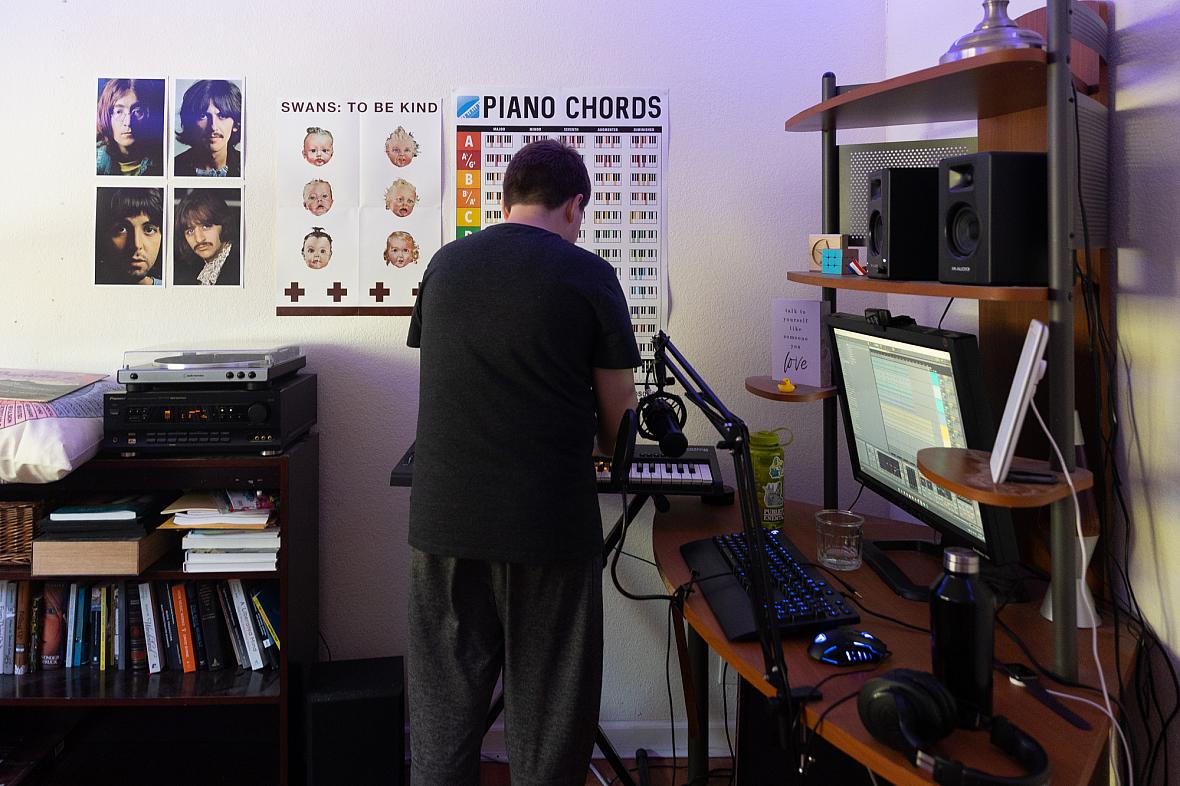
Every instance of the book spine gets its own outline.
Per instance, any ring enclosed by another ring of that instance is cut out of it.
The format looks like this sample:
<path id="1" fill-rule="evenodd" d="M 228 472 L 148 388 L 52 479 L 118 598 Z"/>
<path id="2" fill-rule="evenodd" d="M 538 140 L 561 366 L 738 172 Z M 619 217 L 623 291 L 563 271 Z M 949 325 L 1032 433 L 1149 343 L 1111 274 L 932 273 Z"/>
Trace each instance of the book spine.
<path id="1" fill-rule="evenodd" d="M 252 613 L 255 626 L 259 633 L 260 650 L 266 663 L 273 668 L 278 668 L 279 664 L 278 651 L 274 639 L 269 636 L 259 608 L 252 598 L 248 602 Z"/>
<path id="2" fill-rule="evenodd" d="M 237 619 L 242 631 L 243 638 L 251 669 L 259 670 L 265 667 L 261 650 L 259 637 L 254 627 L 252 611 L 244 590 L 241 579 L 227 579 Z"/>
<path id="3" fill-rule="evenodd" d="M 159 588 L 160 627 L 167 666 L 169 670 L 182 671 L 182 665 L 177 636 L 177 627 L 173 607 L 170 589 L 167 582 L 163 582 Z"/>
<path id="4" fill-rule="evenodd" d="M 64 648 L 65 624 L 64 616 L 66 585 L 62 582 L 46 582 L 44 589 L 44 620 L 42 625 L 41 648 L 41 667 L 46 670 L 62 668 L 62 655 Z"/>
<path id="5" fill-rule="evenodd" d="M 208 670 L 213 671 L 219 670 L 225 666 L 226 656 L 223 629 L 219 617 L 218 602 L 215 596 L 216 591 L 212 582 L 195 582 L 197 601 L 197 615 L 200 621 L 200 627 L 203 637 Z"/>
<path id="6" fill-rule="evenodd" d="M 7 631 L 7 627 L 4 623 L 4 617 L 6 613 L 6 603 L 9 581 L 0 581 L 0 674 L 14 674 L 15 643 Z"/>
<path id="7" fill-rule="evenodd" d="M 15 674 L 15 642 L 16 638 L 15 623 L 17 604 L 18 582 L 14 580 L 8 582 L 4 599 L 4 625 L 7 643 L 4 652 L 4 666 L 6 674 Z"/>
<path id="8" fill-rule="evenodd" d="M 91 667 L 100 667 L 101 642 L 102 630 L 101 618 L 102 600 L 102 587 L 99 583 L 91 587 L 90 605 L 89 642 L 89 659 Z"/>
<path id="9" fill-rule="evenodd" d="M 196 661 L 198 670 L 208 670 L 208 663 L 206 651 L 205 636 L 200 615 L 196 582 L 187 580 L 184 585 L 189 615 L 189 621 Z"/>
<path id="10" fill-rule="evenodd" d="M 75 667 L 79 667 L 88 663 L 88 655 L 87 648 L 88 642 L 87 629 L 89 614 L 90 587 L 85 584 L 79 584 L 77 588 L 75 636 L 72 645 L 72 659 Z"/>
<path id="11" fill-rule="evenodd" d="M 14 654 L 14 675 L 25 675 L 28 670 L 29 654 L 31 586 L 29 581 L 22 580 L 18 582 L 18 590 L 15 629 Z"/>
<path id="12" fill-rule="evenodd" d="M 133 584 L 125 586 L 127 597 L 127 668 L 134 672 L 144 672 L 148 670 L 145 633 L 140 595 L 137 587 Z"/>
<path id="13" fill-rule="evenodd" d="M 227 584 L 223 581 L 216 584 L 216 591 L 232 649 L 239 668 L 249 668 L 249 662 L 245 652 L 245 647 L 233 608 L 233 604 Z"/>
<path id="14" fill-rule="evenodd" d="M 162 671 L 163 659 L 159 636 L 159 626 L 150 582 L 141 582 L 138 586 L 144 632 L 146 655 L 148 670 L 151 675 Z"/>
<path id="15" fill-rule="evenodd" d="M 281 643 L 276 631 L 276 626 L 271 620 L 258 593 L 256 592 L 251 595 L 252 602 L 258 615 L 259 622 L 263 627 L 267 636 L 272 640 L 277 648 L 281 648 Z"/>
<path id="16" fill-rule="evenodd" d="M 127 594 L 127 586 L 125 581 L 119 581 L 115 587 L 116 598 L 115 609 L 115 629 L 114 633 L 115 647 L 115 659 L 118 670 L 126 670 L 128 663 L 128 632 L 129 628 Z"/>
<path id="17" fill-rule="evenodd" d="M 100 609 L 99 624 L 98 661 L 100 671 L 105 671 L 109 655 L 109 649 L 107 645 L 110 614 L 110 586 L 102 585 L 100 589 Z"/>
<path id="18" fill-rule="evenodd" d="M 43 605 L 43 586 L 34 584 L 31 591 L 30 612 L 30 627 L 29 656 L 27 673 L 34 673 L 40 669 L 40 652 L 41 630 L 43 615 L 42 611 Z"/>
<path id="19" fill-rule="evenodd" d="M 189 618 L 188 606 L 183 582 L 176 582 L 170 585 L 172 600 L 173 612 L 176 620 L 177 634 L 182 670 L 186 673 L 196 671 L 196 661 Z"/>
<path id="20" fill-rule="evenodd" d="M 74 667 L 73 650 L 73 644 L 76 626 L 77 600 L 77 583 L 75 582 L 69 585 L 67 617 L 66 648 L 65 655 L 63 659 L 65 668 L 69 669 Z"/>

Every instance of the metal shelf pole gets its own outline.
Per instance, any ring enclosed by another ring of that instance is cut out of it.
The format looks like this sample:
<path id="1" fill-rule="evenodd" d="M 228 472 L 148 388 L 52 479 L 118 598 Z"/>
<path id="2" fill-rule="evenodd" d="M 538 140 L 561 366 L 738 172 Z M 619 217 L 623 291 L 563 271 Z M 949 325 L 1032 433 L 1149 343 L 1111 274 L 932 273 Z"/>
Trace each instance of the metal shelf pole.
<path id="1" fill-rule="evenodd" d="M 834 121 L 828 121 L 821 132 L 821 224 L 823 234 L 834 234 L 839 232 L 839 165 Z M 835 397 L 828 397 L 823 402 L 822 427 L 823 443 L 824 508 L 838 508 L 837 435 L 837 401 Z M 822 100 L 826 101 L 837 96 L 836 78 L 832 72 L 826 72 L 821 78 Z M 831 314 L 836 312 L 836 289 L 824 286 L 821 291 L 822 301 L 828 304 Z"/>
<path id="2" fill-rule="evenodd" d="M 1071 0 L 1048 0 L 1046 78 L 1048 190 L 1049 309 L 1050 335 L 1048 350 L 1049 393 L 1053 404 L 1048 415 L 1048 424 L 1054 439 L 1061 448 L 1069 472 L 1075 468 L 1074 452 L 1068 449 L 1073 443 L 1073 414 L 1075 406 L 1073 342 L 1074 338 L 1072 240 L 1071 226 L 1074 167 L 1073 99 L 1070 93 Z M 1077 547 L 1072 499 L 1066 499 L 1053 504 L 1050 510 L 1053 629 L 1055 652 L 1054 669 L 1068 679 L 1077 679 L 1076 595 Z"/>

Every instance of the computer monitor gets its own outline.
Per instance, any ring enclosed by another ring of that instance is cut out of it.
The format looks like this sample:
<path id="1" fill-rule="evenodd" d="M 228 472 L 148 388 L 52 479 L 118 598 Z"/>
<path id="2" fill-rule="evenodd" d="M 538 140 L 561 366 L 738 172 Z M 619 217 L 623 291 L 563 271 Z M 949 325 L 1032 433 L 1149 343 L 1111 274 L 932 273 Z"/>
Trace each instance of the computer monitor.
<path id="1" fill-rule="evenodd" d="M 854 478 L 886 499 L 937 530 L 942 544 L 934 550 L 920 541 L 865 542 L 864 558 L 898 594 L 920 600 L 928 595 L 927 588 L 912 584 L 884 550 L 915 549 L 941 553 L 941 548 L 952 544 L 971 547 L 996 566 L 1016 562 L 1019 552 L 1009 510 L 975 503 L 932 483 L 918 471 L 916 453 L 926 447 L 992 448 L 995 429 L 985 394 L 977 341 L 973 335 L 918 326 L 907 318 L 891 319 L 886 311 L 873 319 L 834 313 L 826 319 L 833 359 L 833 376 L 837 385 Z"/>

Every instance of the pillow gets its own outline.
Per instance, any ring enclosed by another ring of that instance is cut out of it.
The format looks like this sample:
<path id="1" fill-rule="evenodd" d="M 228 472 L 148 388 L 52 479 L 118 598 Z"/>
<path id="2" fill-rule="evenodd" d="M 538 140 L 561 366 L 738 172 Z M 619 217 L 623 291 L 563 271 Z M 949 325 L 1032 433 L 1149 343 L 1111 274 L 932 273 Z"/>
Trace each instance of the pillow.
<path id="1" fill-rule="evenodd" d="M 95 455 L 103 436 L 103 393 L 122 389 L 115 381 L 103 380 L 46 403 L 0 399 L 0 483 L 49 483 L 60 479 Z"/>

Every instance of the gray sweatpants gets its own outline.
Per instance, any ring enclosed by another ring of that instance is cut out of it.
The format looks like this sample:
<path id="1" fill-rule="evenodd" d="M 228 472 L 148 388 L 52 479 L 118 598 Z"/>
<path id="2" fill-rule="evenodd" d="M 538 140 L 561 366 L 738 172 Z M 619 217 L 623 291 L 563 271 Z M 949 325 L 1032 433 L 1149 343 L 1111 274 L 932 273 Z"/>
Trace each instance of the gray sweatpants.
<path id="1" fill-rule="evenodd" d="M 408 662 L 408 698 L 411 729 L 411 786 L 477 786 L 484 725 L 498 676 L 503 672 L 506 738 L 513 786 L 581 786 L 585 781 L 598 721 L 602 666 L 602 612 L 601 557 L 539 566 L 438 557 L 412 549 L 410 590 Z"/>

